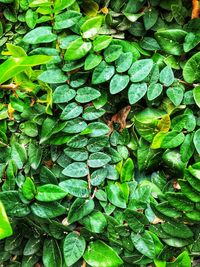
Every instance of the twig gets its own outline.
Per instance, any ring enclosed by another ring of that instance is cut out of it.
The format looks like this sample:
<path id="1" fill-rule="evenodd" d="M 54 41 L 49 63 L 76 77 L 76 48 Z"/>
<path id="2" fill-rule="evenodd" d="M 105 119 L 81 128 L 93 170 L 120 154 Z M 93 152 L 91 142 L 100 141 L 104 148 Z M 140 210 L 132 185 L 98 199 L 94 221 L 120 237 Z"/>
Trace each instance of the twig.
<path id="1" fill-rule="evenodd" d="M 81 267 L 86 267 L 87 265 L 85 260 L 83 260 Z"/>
<path id="2" fill-rule="evenodd" d="M 4 89 L 13 90 L 17 89 L 19 86 L 20 85 L 12 84 L 6 84 L 4 85 L 0 85 L 0 89 Z"/>
<path id="3" fill-rule="evenodd" d="M 88 184 L 88 188 L 91 189 L 91 180 L 90 171 L 87 176 Z"/>

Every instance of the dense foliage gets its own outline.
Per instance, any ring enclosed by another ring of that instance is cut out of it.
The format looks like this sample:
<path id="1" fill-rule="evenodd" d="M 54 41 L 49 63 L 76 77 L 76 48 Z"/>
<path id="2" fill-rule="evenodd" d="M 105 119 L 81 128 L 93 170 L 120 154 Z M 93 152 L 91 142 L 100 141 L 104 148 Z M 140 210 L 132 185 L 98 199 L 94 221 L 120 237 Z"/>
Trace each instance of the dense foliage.
<path id="1" fill-rule="evenodd" d="M 198 266 L 200 250 L 200 87 L 200 45 L 200 18 L 191 19 L 192 6 L 190 1 L 182 0 L 76 0 L 0 0 L 1 17 L 0 28 L 0 183 L 0 238 L 0 265 L 8 267 L 20 266 L 25 267 L 39 266 L 52 267 L 82 266 L 103 267 L 127 267 L 152 265 L 157 267 Z M 13 235 L 6 215 L 6 211 L 13 230 Z"/>

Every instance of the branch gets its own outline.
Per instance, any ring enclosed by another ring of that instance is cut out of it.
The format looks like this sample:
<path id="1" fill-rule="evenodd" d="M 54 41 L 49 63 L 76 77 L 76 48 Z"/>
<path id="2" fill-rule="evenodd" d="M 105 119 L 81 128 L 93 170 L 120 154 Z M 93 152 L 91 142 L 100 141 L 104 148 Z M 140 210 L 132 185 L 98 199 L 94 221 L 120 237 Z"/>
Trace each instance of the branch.
<path id="1" fill-rule="evenodd" d="M 199 18 L 200 9 L 199 5 L 199 1 L 197 0 L 192 0 L 192 13 L 191 17 L 192 19 L 197 18 Z"/>

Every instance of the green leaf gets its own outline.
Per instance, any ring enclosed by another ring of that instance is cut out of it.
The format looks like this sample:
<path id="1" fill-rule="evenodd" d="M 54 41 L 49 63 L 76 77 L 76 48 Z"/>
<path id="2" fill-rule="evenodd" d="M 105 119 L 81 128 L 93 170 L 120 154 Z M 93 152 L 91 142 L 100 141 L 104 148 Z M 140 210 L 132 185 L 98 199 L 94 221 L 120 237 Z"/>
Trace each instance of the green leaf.
<path id="1" fill-rule="evenodd" d="M 82 117 L 87 121 L 95 120 L 101 117 L 105 114 L 106 111 L 105 110 L 101 108 L 97 109 L 93 106 L 89 106 L 85 108 Z"/>
<path id="2" fill-rule="evenodd" d="M 147 10 L 147 13 L 146 11 L 143 17 L 145 29 L 148 30 L 155 24 L 157 20 L 159 15 L 158 11 L 154 8 L 151 8 Z"/>
<path id="3" fill-rule="evenodd" d="M 196 86 L 193 90 L 193 94 L 196 105 L 200 108 L 200 86 Z"/>
<path id="4" fill-rule="evenodd" d="M 181 188 L 181 192 L 189 199 L 194 202 L 200 202 L 200 196 L 198 191 L 197 191 L 191 186 L 190 185 L 187 181 L 180 179 L 178 180 Z"/>
<path id="5" fill-rule="evenodd" d="M 90 242 L 84 255 L 83 256 L 85 260 L 89 265 L 97 267 L 109 267 L 120 266 L 124 263 L 123 262 L 121 259 L 113 249 L 103 242 L 99 240 L 98 240 L 94 242 Z M 97 256 L 98 254 L 98 258 Z"/>
<path id="6" fill-rule="evenodd" d="M 84 69 L 86 70 L 90 70 L 94 68 L 99 65 L 102 60 L 102 56 L 101 55 L 97 55 L 92 53 L 88 55 L 85 61 L 84 65 Z"/>
<path id="7" fill-rule="evenodd" d="M 38 168 L 41 162 L 42 156 L 42 150 L 40 146 L 36 143 L 30 143 L 28 151 L 29 162 L 32 168 L 35 170 Z"/>
<path id="8" fill-rule="evenodd" d="M 171 236 L 185 239 L 189 238 L 193 236 L 193 233 L 188 226 L 184 224 L 177 221 L 167 221 L 169 222 L 162 223 L 161 226 L 164 231 Z"/>
<path id="9" fill-rule="evenodd" d="M 185 63 L 183 70 L 183 76 L 185 81 L 189 83 L 192 83 L 196 81 L 199 82 L 200 80 L 200 63 L 200 52 L 199 52 L 195 54 Z"/>
<path id="10" fill-rule="evenodd" d="M 120 45 L 111 45 L 113 44 L 110 45 L 105 49 L 104 54 L 104 58 L 107 63 L 113 62 L 113 61 L 117 60 L 122 53 L 122 46 Z"/>
<path id="11" fill-rule="evenodd" d="M 180 193 L 167 192 L 166 195 L 166 197 L 170 204 L 171 205 L 177 209 L 182 211 L 189 212 L 193 210 L 194 208 L 194 203 L 190 201 L 187 197 L 184 196 L 184 194 Z"/>
<path id="12" fill-rule="evenodd" d="M 131 239 L 136 249 L 141 253 L 149 258 L 154 259 L 154 258 L 156 255 L 155 247 L 153 238 L 152 237 L 149 231 L 146 231 L 142 234 L 136 234 L 132 233 L 131 235 Z"/>
<path id="13" fill-rule="evenodd" d="M 22 169 L 23 166 L 27 160 L 27 153 L 25 148 L 24 145 L 18 144 L 20 143 L 16 143 L 12 145 L 11 155 L 13 160 L 15 161 L 16 165 L 19 169 Z"/>
<path id="14" fill-rule="evenodd" d="M 97 168 L 101 167 L 105 165 L 112 160 L 111 159 L 108 155 L 104 154 L 106 153 L 99 152 L 95 152 L 97 153 L 92 153 L 89 157 L 88 161 L 87 162 L 89 167 L 93 168 Z"/>
<path id="15" fill-rule="evenodd" d="M 128 158 L 123 165 L 121 171 L 120 176 L 120 180 L 123 184 L 123 182 L 128 182 L 132 180 L 133 180 L 134 172 L 134 163 L 132 159 L 130 158 Z"/>
<path id="16" fill-rule="evenodd" d="M 53 103 L 59 104 L 60 103 L 64 103 L 68 102 L 74 98 L 76 94 L 76 91 L 73 89 L 69 88 L 69 86 L 67 85 L 60 85 L 62 86 L 58 86 L 53 93 Z"/>
<path id="17" fill-rule="evenodd" d="M 147 95 L 148 100 L 151 101 L 155 99 L 159 96 L 160 96 L 163 90 L 163 86 L 161 84 L 157 83 L 156 84 L 152 83 L 151 83 L 148 88 Z"/>
<path id="18" fill-rule="evenodd" d="M 167 264 L 168 267 L 180 266 L 184 267 L 191 266 L 191 260 L 189 255 L 187 251 L 183 251 L 176 259 L 176 260 L 173 261 L 168 263 Z"/>
<path id="19" fill-rule="evenodd" d="M 47 43 L 55 41 L 57 39 L 57 35 L 52 33 L 52 27 L 46 26 L 41 26 L 43 27 L 38 27 L 32 30 L 25 35 L 23 39 L 24 42 L 30 44 L 34 44 Z"/>
<path id="20" fill-rule="evenodd" d="M 0 202 L 0 219 L 1 223 L 0 228 L 0 240 L 7 237 L 11 236 L 13 233 L 11 226 L 9 221 L 4 207 L 1 201 Z"/>
<path id="21" fill-rule="evenodd" d="M 78 22 L 81 17 L 82 17 L 81 13 L 72 10 L 68 10 L 68 11 L 62 13 L 55 16 L 55 20 L 54 29 L 57 30 L 68 28 L 69 28 Z"/>
<path id="22" fill-rule="evenodd" d="M 70 148 L 65 148 L 64 151 L 65 154 L 69 157 L 75 161 L 84 161 L 88 159 L 88 151 L 84 149 L 80 149 L 72 148 L 68 147 Z"/>
<path id="23" fill-rule="evenodd" d="M 62 266 L 62 257 L 60 249 L 56 240 L 52 239 L 45 239 L 43 247 L 43 250 L 42 259 L 45 267 L 52 267 L 56 265 L 58 266 Z"/>
<path id="24" fill-rule="evenodd" d="M 54 8 L 55 6 L 55 11 L 60 11 L 64 9 L 69 7 L 74 4 L 75 0 L 55 0 L 55 4 Z"/>
<path id="25" fill-rule="evenodd" d="M 200 36 L 199 34 L 195 34 L 191 32 L 190 32 L 186 35 L 184 45 L 183 43 L 184 50 L 186 53 L 193 49 L 195 47 L 200 43 Z"/>
<path id="26" fill-rule="evenodd" d="M 144 231 L 145 225 L 147 225 L 149 222 L 144 214 L 143 214 L 139 212 L 128 209 L 126 209 L 124 213 L 125 215 L 125 219 L 127 222 L 129 226 L 135 233 L 139 233 Z"/>
<path id="27" fill-rule="evenodd" d="M 101 35 L 103 36 L 98 36 L 94 39 L 93 44 L 93 50 L 96 52 L 98 52 L 106 48 L 107 47 L 108 47 L 112 40 L 112 37 L 111 36 Z"/>
<path id="28" fill-rule="evenodd" d="M 65 60 L 77 60 L 82 58 L 83 57 L 91 50 L 92 46 L 91 42 L 87 41 L 85 41 L 81 38 L 77 38 L 77 39 L 71 42 L 67 48 L 67 49 L 64 56 Z"/>
<path id="29" fill-rule="evenodd" d="M 92 213 L 87 216 L 86 216 L 82 219 L 82 223 L 85 227 L 85 228 L 94 233 L 102 233 L 104 231 L 106 224 L 107 226 L 107 221 L 104 215 L 99 211 L 93 211 Z"/>
<path id="30" fill-rule="evenodd" d="M 172 70 L 171 67 L 167 66 L 165 68 L 164 67 L 160 73 L 160 77 L 159 79 L 161 83 L 168 87 L 169 86 L 174 82 L 174 75 Z"/>
<path id="31" fill-rule="evenodd" d="M 167 89 L 166 93 L 169 98 L 175 106 L 179 106 L 181 103 L 183 99 L 184 93 L 182 88 L 180 87 L 171 87 Z"/>
<path id="32" fill-rule="evenodd" d="M 62 122 L 62 123 L 57 120 L 54 119 L 50 117 L 47 117 L 44 121 L 42 125 L 42 127 L 40 139 L 40 144 L 43 143 L 48 140 L 51 136 L 52 135 L 60 131 L 65 127 L 66 123 L 67 122 Z"/>
<path id="33" fill-rule="evenodd" d="M 0 78 L 0 84 L 1 84 L 12 78 L 18 74 L 26 70 L 30 67 L 48 63 L 52 58 L 53 57 L 42 55 L 36 55 L 32 56 L 29 56 L 17 58 L 10 58 L 3 62 L 0 66 L 0 73 L 2 73 L 1 77 Z"/>
<path id="34" fill-rule="evenodd" d="M 82 34 L 83 38 L 89 38 L 93 37 L 97 34 L 100 29 L 102 23 L 103 17 L 101 16 L 95 16 L 97 17 L 90 18 L 83 23 L 80 29 Z"/>
<path id="35" fill-rule="evenodd" d="M 89 132 L 91 138 L 92 137 L 97 137 L 105 135 L 109 133 L 110 132 L 110 128 L 105 124 L 101 122 L 93 122 L 87 125 L 89 126 L 84 130 L 87 132 Z M 84 132 L 81 133 L 84 134 Z"/>
<path id="36" fill-rule="evenodd" d="M 86 103 L 91 101 L 101 96 L 101 93 L 97 90 L 91 87 L 84 87 L 79 89 L 78 88 L 77 93 L 76 98 L 75 98 L 77 102 L 82 103 Z"/>
<path id="37" fill-rule="evenodd" d="M 83 131 L 87 128 L 87 126 L 86 122 L 81 119 L 83 118 L 78 117 L 80 118 L 77 118 L 67 121 L 65 128 L 62 130 L 63 132 L 72 134 L 79 133 Z"/>
<path id="38" fill-rule="evenodd" d="M 89 214 L 93 211 L 94 207 L 94 201 L 91 199 L 89 199 L 77 198 L 73 203 L 70 208 L 67 219 L 68 223 L 71 224 L 74 222 L 78 221 L 84 217 L 85 216 Z"/>
<path id="39" fill-rule="evenodd" d="M 25 246 L 23 251 L 23 255 L 28 256 L 32 255 L 38 252 L 41 248 L 41 240 L 37 238 L 33 237 L 30 237 L 30 238 L 27 242 Z"/>
<path id="40" fill-rule="evenodd" d="M 126 88 L 129 82 L 129 77 L 130 76 L 126 75 L 115 74 L 111 80 L 110 83 L 110 93 L 112 94 L 116 94 L 120 92 Z"/>
<path id="41" fill-rule="evenodd" d="M 84 238 L 76 233 L 74 232 L 70 233 L 65 237 L 65 239 L 63 245 L 63 249 L 64 259 L 67 266 L 70 266 L 77 262 L 83 255 L 86 247 L 86 243 Z"/>
<path id="42" fill-rule="evenodd" d="M 85 177 L 87 174 L 88 176 L 89 171 L 87 165 L 84 163 L 79 162 L 75 162 L 70 164 L 63 170 L 63 172 L 62 173 L 67 176 L 76 178 Z"/>
<path id="43" fill-rule="evenodd" d="M 83 109 L 83 107 L 78 105 L 76 102 L 73 102 L 66 105 L 61 114 L 60 119 L 63 120 L 68 120 L 73 119 L 77 117 L 82 113 Z"/>
<path id="44" fill-rule="evenodd" d="M 19 217 L 23 217 L 29 214 L 30 212 L 28 206 L 22 203 L 18 193 L 17 191 L 13 191 L 12 190 L 8 191 L 0 192 L 0 200 L 3 204 L 5 208 L 8 215 L 13 217 L 15 216 Z M 9 198 L 9 202 L 8 200 Z"/>
<path id="45" fill-rule="evenodd" d="M 106 191 L 108 199 L 111 203 L 117 207 L 124 209 L 126 208 L 126 201 L 124 197 L 124 195 L 122 191 L 118 185 L 116 184 L 111 184 L 106 187 Z"/>
<path id="46" fill-rule="evenodd" d="M 136 83 L 142 81 L 148 76 L 151 71 L 153 67 L 153 63 L 152 59 L 142 59 L 133 63 L 131 67 L 128 72 L 129 76 L 130 74 L 130 79 L 131 81 Z"/>
<path id="47" fill-rule="evenodd" d="M 133 61 L 133 54 L 130 52 L 125 52 L 127 53 L 122 53 L 119 57 L 115 62 L 116 67 L 116 71 L 120 73 L 123 72 L 127 71 L 131 66 Z"/>
<path id="48" fill-rule="evenodd" d="M 107 176 L 108 172 L 106 168 L 103 167 L 103 168 L 95 170 L 91 175 L 91 185 L 96 186 L 100 185 L 102 182 L 103 184 L 103 182 Z"/>
<path id="49" fill-rule="evenodd" d="M 128 91 L 128 95 L 129 103 L 132 105 L 136 103 L 146 94 L 147 90 L 147 84 L 145 83 L 136 83 L 131 85 Z"/>
<path id="50" fill-rule="evenodd" d="M 195 147 L 198 154 L 200 154 L 200 129 L 199 129 L 195 132 L 193 140 L 194 144 Z"/>
<path id="51" fill-rule="evenodd" d="M 37 193 L 35 197 L 38 201 L 47 202 L 49 202 L 62 199 L 63 198 L 67 195 L 67 192 L 58 186 L 56 185 L 50 184 L 47 184 L 37 187 Z"/>
<path id="52" fill-rule="evenodd" d="M 185 37 L 187 34 L 188 33 L 180 29 L 170 29 L 168 30 L 159 30 L 159 31 L 155 33 L 155 37 L 161 48 L 163 50 L 167 53 L 174 55 L 181 55 L 184 53 L 183 49 L 183 45 Z"/>
<path id="53" fill-rule="evenodd" d="M 49 203 L 35 203 L 31 205 L 31 209 L 34 215 L 39 216 L 37 217 L 48 219 L 55 218 L 59 216 L 64 214 L 66 212 L 66 208 L 57 202 L 53 202 Z"/>
<path id="54" fill-rule="evenodd" d="M 29 200 L 31 200 L 35 197 L 36 193 L 36 188 L 32 179 L 28 177 L 27 177 L 25 181 L 22 186 L 22 192 L 25 198 Z"/>
<path id="55" fill-rule="evenodd" d="M 185 137 L 183 133 L 182 132 L 180 133 L 176 131 L 171 131 L 167 133 L 166 133 L 161 143 L 160 147 L 163 148 L 174 148 L 178 146 L 183 143 Z"/>
<path id="56" fill-rule="evenodd" d="M 104 61 L 102 61 L 94 70 L 93 74 L 92 75 L 92 84 L 98 84 L 103 83 L 111 79 L 112 75 L 113 76 L 115 72 L 115 70 L 114 66 L 110 65 L 109 65 Z"/>
<path id="57" fill-rule="evenodd" d="M 38 76 L 38 80 L 40 80 L 40 81 L 52 84 L 62 83 L 66 82 L 68 78 L 64 73 L 63 71 L 62 73 L 62 70 L 56 68 L 54 69 L 50 69 L 45 71 Z"/>
<path id="58" fill-rule="evenodd" d="M 71 179 L 64 181 L 60 183 L 59 182 L 59 186 L 65 190 L 65 192 L 67 192 L 73 196 L 81 198 L 85 198 L 89 197 L 89 193 L 88 184 L 86 181 L 78 179 Z"/>

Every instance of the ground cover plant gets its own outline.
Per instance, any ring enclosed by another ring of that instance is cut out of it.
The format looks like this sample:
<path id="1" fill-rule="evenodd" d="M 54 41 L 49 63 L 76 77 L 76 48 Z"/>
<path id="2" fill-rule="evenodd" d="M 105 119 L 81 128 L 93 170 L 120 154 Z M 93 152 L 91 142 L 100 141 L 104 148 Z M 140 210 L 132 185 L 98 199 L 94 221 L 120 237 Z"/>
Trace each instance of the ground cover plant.
<path id="1" fill-rule="evenodd" d="M 44 267 L 115 267 L 154 266 L 158 267 L 199 266 L 200 242 L 200 67 L 200 31 L 199 2 L 182 0 L 130 0 L 126 1 L 118 0 L 0 0 L 0 174 L 0 266 Z"/>

